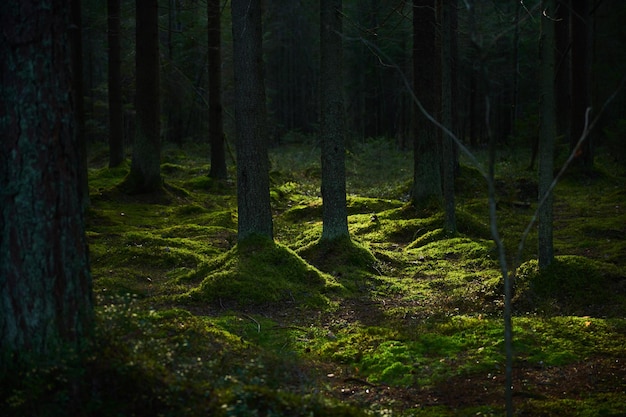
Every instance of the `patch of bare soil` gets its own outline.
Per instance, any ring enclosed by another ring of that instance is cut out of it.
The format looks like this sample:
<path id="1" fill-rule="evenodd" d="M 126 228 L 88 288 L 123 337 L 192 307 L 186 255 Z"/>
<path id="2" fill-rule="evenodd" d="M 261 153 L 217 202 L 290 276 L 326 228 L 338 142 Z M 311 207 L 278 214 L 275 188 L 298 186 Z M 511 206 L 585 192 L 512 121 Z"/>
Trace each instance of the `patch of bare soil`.
<path id="1" fill-rule="evenodd" d="M 341 401 L 347 401 L 370 407 L 375 404 L 377 408 L 392 408 L 398 411 L 435 406 L 444 406 L 454 410 L 475 406 L 490 406 L 504 408 L 504 374 L 485 374 L 467 375 L 451 378 L 438 386 L 426 388 L 412 387 L 406 388 L 372 384 L 362 379 L 330 372 L 326 376 L 329 387 L 329 395 Z M 571 399 L 576 400 L 584 399 L 592 394 L 609 393 L 626 395 L 626 358 L 594 358 L 587 361 L 560 367 L 536 367 L 518 363 L 513 372 L 513 395 L 515 408 L 520 408 L 521 416 L 525 416 L 522 405 L 529 400 Z"/>

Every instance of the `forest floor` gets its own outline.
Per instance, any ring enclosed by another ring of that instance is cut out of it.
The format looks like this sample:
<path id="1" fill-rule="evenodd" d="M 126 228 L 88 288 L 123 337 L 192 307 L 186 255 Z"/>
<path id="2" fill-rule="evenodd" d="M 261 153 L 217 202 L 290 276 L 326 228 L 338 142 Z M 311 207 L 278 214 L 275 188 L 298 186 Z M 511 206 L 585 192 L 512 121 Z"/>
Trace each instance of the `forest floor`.
<path id="1" fill-rule="evenodd" d="M 115 188 L 128 172 L 128 165 L 109 170 L 104 149 L 92 151 L 90 174 L 91 205 L 87 220 L 102 357 L 94 365 L 102 386 L 115 382 L 115 393 L 101 387 L 98 402 L 110 415 L 337 416 L 345 415 L 426 416 L 503 415 L 505 403 L 505 351 L 503 339 L 503 275 L 489 226 L 486 186 L 478 171 L 462 159 L 456 188 L 458 235 L 445 236 L 441 211 L 431 208 L 418 211 L 407 202 L 412 173 L 410 152 L 402 152 L 382 140 L 352 145 L 347 160 L 350 242 L 320 243 L 321 216 L 319 148 L 308 144 L 288 144 L 272 150 L 271 192 L 276 242 L 257 241 L 243 248 L 236 245 L 236 183 L 208 179 L 209 149 L 195 144 L 166 149 L 162 168 L 166 190 L 158 195 L 126 196 Z M 513 327 L 513 400 L 517 416 L 626 416 L 626 173 L 623 167 L 600 155 L 594 176 L 566 175 L 555 189 L 555 264 L 540 274 L 536 263 L 536 227 L 523 236 L 536 208 L 536 173 L 525 169 L 528 161 L 518 149 L 502 149 L 497 162 L 498 224 L 507 255 L 507 271 L 515 279 Z"/>

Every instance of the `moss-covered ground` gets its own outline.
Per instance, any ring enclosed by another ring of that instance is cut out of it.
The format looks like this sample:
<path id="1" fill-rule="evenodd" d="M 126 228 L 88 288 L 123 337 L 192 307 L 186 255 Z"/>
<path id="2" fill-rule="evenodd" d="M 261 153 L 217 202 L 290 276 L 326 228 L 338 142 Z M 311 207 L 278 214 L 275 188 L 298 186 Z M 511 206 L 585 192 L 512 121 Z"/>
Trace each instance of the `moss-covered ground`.
<path id="1" fill-rule="evenodd" d="M 504 406 L 504 367 L 502 275 L 489 229 L 486 186 L 477 171 L 462 159 L 457 185 L 458 236 L 447 236 L 442 232 L 443 216 L 437 209 L 416 210 L 407 203 L 412 174 L 411 153 L 398 151 L 381 140 L 352 146 L 347 158 L 350 241 L 321 242 L 320 150 L 311 145 L 290 145 L 272 150 L 271 193 L 274 214 L 275 242 L 257 238 L 237 246 L 235 182 L 208 179 L 209 150 L 199 144 L 165 150 L 162 170 L 166 186 L 160 195 L 127 196 L 116 188 L 128 171 L 127 165 L 111 170 L 104 165 L 105 149 L 93 149 L 90 173 L 91 206 L 86 217 L 97 308 L 97 343 L 89 370 L 93 388 L 88 398 L 95 415 L 178 416 L 446 416 L 503 415 Z M 497 163 L 498 220 L 511 270 L 515 268 L 513 392 L 516 416 L 623 416 L 626 409 L 626 180 L 625 170 L 599 155 L 594 176 L 567 175 L 555 189 L 555 263 L 547 271 L 537 272 L 535 227 L 531 228 L 516 266 L 520 240 L 536 206 L 536 174 L 525 169 L 528 160 L 521 151 L 503 149 Z M 38 410 L 37 405 L 23 405 L 52 396 L 47 391 L 32 393 L 27 388 L 43 377 L 29 375 L 10 397 L 12 410 Z"/>

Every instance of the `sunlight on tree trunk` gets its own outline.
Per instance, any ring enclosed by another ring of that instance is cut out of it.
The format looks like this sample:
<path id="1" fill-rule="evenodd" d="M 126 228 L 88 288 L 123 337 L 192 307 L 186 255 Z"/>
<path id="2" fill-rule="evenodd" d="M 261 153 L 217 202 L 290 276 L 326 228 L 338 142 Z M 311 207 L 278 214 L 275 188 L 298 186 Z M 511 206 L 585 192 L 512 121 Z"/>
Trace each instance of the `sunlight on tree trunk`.
<path id="1" fill-rule="evenodd" d="M 321 120 L 320 133 L 322 144 L 321 148 L 323 216 L 323 226 L 322 239 L 331 240 L 349 235 L 347 221 L 345 168 L 344 117 L 342 67 L 342 0 L 322 0 L 320 4 L 321 14 Z"/>

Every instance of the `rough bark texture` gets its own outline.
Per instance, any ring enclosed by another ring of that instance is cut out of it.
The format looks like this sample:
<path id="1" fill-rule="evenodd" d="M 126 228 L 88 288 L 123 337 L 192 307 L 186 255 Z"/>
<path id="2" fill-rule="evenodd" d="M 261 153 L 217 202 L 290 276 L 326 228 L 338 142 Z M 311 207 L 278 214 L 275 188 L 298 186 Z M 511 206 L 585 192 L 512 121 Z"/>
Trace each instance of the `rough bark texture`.
<path id="1" fill-rule="evenodd" d="M 542 8 L 546 14 L 541 16 L 541 35 L 540 39 L 541 57 L 541 82 L 540 86 L 542 94 L 541 107 L 541 123 L 539 135 L 539 181 L 538 188 L 540 205 L 538 216 L 538 262 L 540 268 L 544 268 L 551 264 L 554 256 L 553 245 L 553 196 L 551 192 L 547 194 L 553 180 L 554 146 L 556 131 L 555 100 L 554 82 L 555 60 L 554 49 L 555 41 L 554 22 L 551 16 L 555 9 L 553 0 L 542 0 Z"/>
<path id="2" fill-rule="evenodd" d="M 414 36 L 413 47 L 413 78 L 414 92 L 427 112 L 433 115 L 435 114 L 435 69 L 434 62 L 436 58 L 435 42 L 436 26 L 435 0 L 413 0 L 413 32 Z M 414 106 L 414 178 L 412 194 L 413 204 L 418 207 L 428 206 L 434 203 L 438 205 L 441 204 L 442 190 L 440 167 L 440 156 L 435 125 L 424 116 L 417 106 Z"/>
<path id="3" fill-rule="evenodd" d="M 63 347 L 78 347 L 90 330 L 92 323 L 92 292 L 79 187 L 79 154 L 76 140 L 68 33 L 70 29 L 70 0 L 23 0 L 4 4 L 0 9 L 2 59 L 0 63 L 0 129 L 3 133 L 3 142 L 0 151 L 0 336 L 3 361 L 27 352 L 36 357 L 54 358 Z"/>
<path id="4" fill-rule="evenodd" d="M 109 166 L 114 167 L 118 166 L 124 161 L 123 132 L 122 88 L 121 85 L 121 62 L 120 27 L 120 0 L 107 0 L 108 44 L 108 88 L 109 122 Z"/>
<path id="5" fill-rule="evenodd" d="M 126 181 L 127 191 L 131 193 L 145 193 L 152 192 L 162 189 L 162 183 L 160 169 L 160 128 L 159 61 L 158 22 L 158 0 L 136 0 L 137 11 L 136 24 L 136 125 L 137 129 L 133 145 L 132 161 L 130 171 Z"/>
<path id="6" fill-rule="evenodd" d="M 209 176 L 213 178 L 222 179 L 227 179 L 227 172 L 223 126 L 221 91 L 221 68 L 222 64 L 221 59 L 221 39 L 220 0 L 207 0 L 208 52 L 208 72 L 209 82 L 208 89 L 209 101 L 208 105 L 209 109 L 209 140 L 211 147 L 211 166 Z"/>
<path id="7" fill-rule="evenodd" d="M 341 33 L 342 29 L 342 0 L 322 0 L 320 4 L 321 12 L 320 38 L 321 42 L 321 80 L 320 84 L 321 120 L 320 133 L 322 145 L 321 152 L 323 215 L 323 226 L 322 239 L 331 240 L 349 235 L 347 220 L 344 127 L 345 120 L 344 113 L 342 71 L 343 58 Z"/>
<path id="8" fill-rule="evenodd" d="M 261 2 L 246 0 L 233 0 L 231 4 L 232 10 L 233 51 L 235 86 L 235 113 L 237 129 L 237 163 L 238 241 L 240 242 L 252 235 L 262 235 L 273 239 L 273 227 L 269 191 L 269 162 L 267 150 L 267 121 L 262 62 Z"/>

